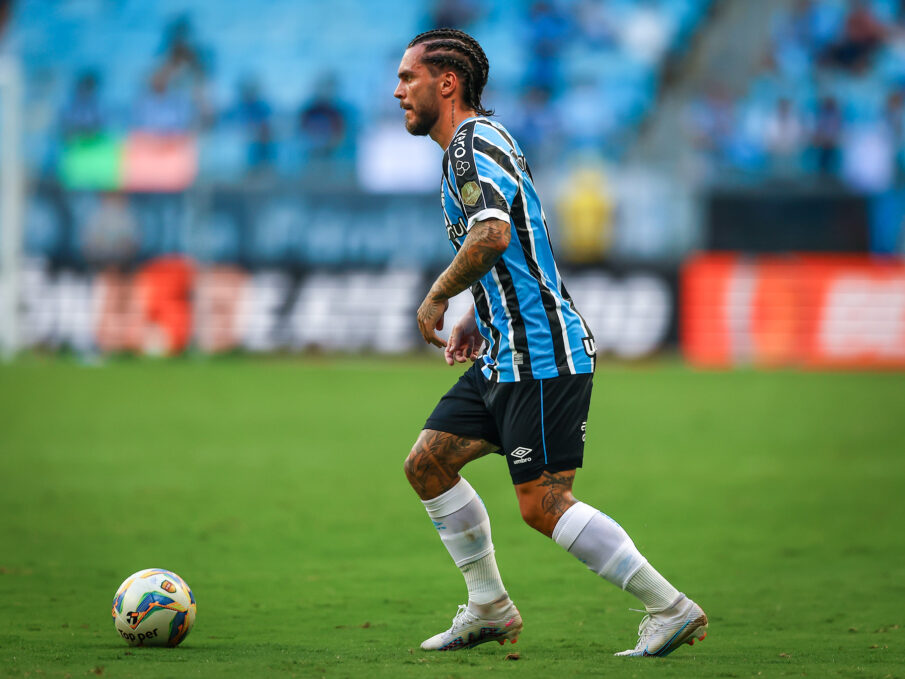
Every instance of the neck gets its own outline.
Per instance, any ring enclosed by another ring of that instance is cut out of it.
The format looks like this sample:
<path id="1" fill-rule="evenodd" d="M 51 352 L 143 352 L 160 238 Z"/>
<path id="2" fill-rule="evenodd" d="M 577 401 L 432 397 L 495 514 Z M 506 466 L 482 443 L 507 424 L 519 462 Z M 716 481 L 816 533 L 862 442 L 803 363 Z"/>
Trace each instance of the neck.
<path id="1" fill-rule="evenodd" d="M 444 151 L 448 148 L 458 126 L 462 121 L 475 116 L 476 112 L 472 109 L 465 107 L 462 103 L 451 100 L 448 105 L 444 107 L 429 135 Z"/>

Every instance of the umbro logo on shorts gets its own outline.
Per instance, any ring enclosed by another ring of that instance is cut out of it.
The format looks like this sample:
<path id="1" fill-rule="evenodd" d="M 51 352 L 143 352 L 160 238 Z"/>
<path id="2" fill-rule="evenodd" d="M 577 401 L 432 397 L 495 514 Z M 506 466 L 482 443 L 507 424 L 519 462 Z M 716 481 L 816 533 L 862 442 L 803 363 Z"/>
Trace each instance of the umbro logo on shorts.
<path id="1" fill-rule="evenodd" d="M 532 448 L 519 447 L 511 451 L 510 455 L 514 458 L 513 464 L 519 464 L 523 463 L 530 462 L 532 458 L 526 457 L 532 452 Z"/>

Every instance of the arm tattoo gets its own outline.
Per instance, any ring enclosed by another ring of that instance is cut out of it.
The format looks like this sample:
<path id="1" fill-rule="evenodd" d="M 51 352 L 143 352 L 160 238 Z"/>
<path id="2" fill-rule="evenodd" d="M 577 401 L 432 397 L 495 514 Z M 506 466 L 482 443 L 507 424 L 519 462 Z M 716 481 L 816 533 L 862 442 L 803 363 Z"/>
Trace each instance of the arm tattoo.
<path id="1" fill-rule="evenodd" d="M 575 473 L 573 472 L 552 473 L 544 471 L 537 485 L 548 489 L 541 499 L 541 506 L 545 513 L 556 516 L 561 516 L 576 501 L 570 496 Z M 569 493 L 569 497 L 564 496 Z"/>
<path id="2" fill-rule="evenodd" d="M 441 274 L 431 288 L 431 297 L 448 299 L 467 289 L 474 283 L 491 270 L 508 246 L 511 237 L 509 224 L 500 220 L 491 219 L 475 223 L 449 267 Z"/>

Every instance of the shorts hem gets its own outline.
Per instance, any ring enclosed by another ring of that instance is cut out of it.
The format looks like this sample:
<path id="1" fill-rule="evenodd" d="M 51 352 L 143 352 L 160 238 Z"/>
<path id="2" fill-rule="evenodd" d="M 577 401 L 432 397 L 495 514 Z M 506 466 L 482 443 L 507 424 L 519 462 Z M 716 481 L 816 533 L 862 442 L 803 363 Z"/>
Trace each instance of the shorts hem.
<path id="1" fill-rule="evenodd" d="M 535 473 L 529 469 L 524 473 L 513 474 L 510 472 L 513 484 L 516 485 L 533 481 L 541 477 L 544 472 L 557 473 L 574 469 L 582 468 L 582 460 L 557 460 L 557 461 L 546 464 L 539 470 Z"/>
<path id="2" fill-rule="evenodd" d="M 480 432 L 463 427 L 461 423 L 451 423 L 448 421 L 433 419 L 428 419 L 421 430 L 430 430 L 437 431 L 465 438 L 487 441 L 492 444 L 499 447 L 500 443 L 487 436 L 487 432 Z"/>

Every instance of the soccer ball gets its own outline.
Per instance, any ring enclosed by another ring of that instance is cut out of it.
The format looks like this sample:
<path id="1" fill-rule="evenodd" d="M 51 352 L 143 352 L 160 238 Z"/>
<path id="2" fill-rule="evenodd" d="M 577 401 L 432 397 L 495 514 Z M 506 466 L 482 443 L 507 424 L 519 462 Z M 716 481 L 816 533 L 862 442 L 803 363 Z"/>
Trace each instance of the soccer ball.
<path id="1" fill-rule="evenodd" d="M 185 581 L 178 574 L 162 569 L 145 569 L 132 574 L 120 585 L 113 600 L 112 615 L 116 629 L 123 639 L 131 646 L 176 646 L 187 636 L 193 625 L 196 614 L 196 604 L 192 592 Z"/>

